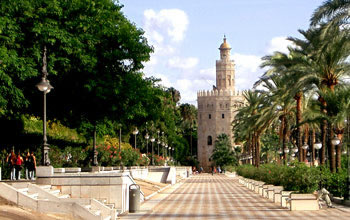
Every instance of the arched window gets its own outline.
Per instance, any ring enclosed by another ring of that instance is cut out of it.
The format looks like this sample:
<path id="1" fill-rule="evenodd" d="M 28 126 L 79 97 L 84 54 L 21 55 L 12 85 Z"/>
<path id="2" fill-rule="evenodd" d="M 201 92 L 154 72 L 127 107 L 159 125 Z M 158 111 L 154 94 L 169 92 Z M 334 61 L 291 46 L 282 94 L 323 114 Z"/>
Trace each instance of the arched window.
<path id="1" fill-rule="evenodd" d="M 212 136 L 208 136 L 208 137 L 207 141 L 208 145 L 212 145 Z"/>

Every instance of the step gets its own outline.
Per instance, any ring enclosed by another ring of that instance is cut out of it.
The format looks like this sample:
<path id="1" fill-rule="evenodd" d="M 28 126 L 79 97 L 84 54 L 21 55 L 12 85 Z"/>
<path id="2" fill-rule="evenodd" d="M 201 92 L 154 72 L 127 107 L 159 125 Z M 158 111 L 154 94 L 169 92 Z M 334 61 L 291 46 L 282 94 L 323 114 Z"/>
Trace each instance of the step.
<path id="1" fill-rule="evenodd" d="M 103 204 L 112 209 L 115 207 L 115 204 Z"/>
<path id="2" fill-rule="evenodd" d="M 86 205 L 84 206 L 83 207 L 89 210 L 91 209 L 91 205 Z"/>
<path id="3" fill-rule="evenodd" d="M 64 194 L 59 196 L 58 197 L 62 199 L 69 198 L 70 198 L 70 195 L 68 194 Z"/>
<path id="4" fill-rule="evenodd" d="M 111 220 L 111 216 L 108 216 L 103 219 L 104 220 Z"/>
<path id="5" fill-rule="evenodd" d="M 39 195 L 39 193 L 30 193 L 32 194 L 28 194 L 26 195 L 34 199 L 38 199 Z"/>
<path id="6" fill-rule="evenodd" d="M 97 199 L 98 201 L 102 203 L 106 203 L 107 201 L 107 199 Z"/>
<path id="7" fill-rule="evenodd" d="M 51 189 L 51 185 L 37 185 L 42 189 L 47 190 L 47 191 Z"/>
<path id="8" fill-rule="evenodd" d="M 51 194 L 58 195 L 59 195 L 61 191 L 59 190 L 51 190 L 49 191 Z"/>
<path id="9" fill-rule="evenodd" d="M 22 193 L 27 193 L 28 192 L 28 188 L 21 188 L 19 189 L 16 190 Z"/>

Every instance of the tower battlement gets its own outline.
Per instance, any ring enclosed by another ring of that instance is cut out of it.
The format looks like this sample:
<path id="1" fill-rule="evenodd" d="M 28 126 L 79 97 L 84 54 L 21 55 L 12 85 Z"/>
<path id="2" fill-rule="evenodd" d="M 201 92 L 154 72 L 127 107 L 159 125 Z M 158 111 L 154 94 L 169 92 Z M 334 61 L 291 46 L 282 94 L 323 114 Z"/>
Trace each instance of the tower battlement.
<path id="1" fill-rule="evenodd" d="M 241 96 L 243 95 L 243 91 L 222 90 L 202 90 L 197 92 L 197 97 L 201 97 L 218 96 Z"/>

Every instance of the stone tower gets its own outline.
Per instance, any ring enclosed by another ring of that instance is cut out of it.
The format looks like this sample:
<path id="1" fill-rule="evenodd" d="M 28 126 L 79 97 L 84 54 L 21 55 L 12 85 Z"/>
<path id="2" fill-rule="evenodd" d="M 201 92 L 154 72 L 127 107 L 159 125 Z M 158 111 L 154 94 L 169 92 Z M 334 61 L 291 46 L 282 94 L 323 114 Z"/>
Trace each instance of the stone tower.
<path id="1" fill-rule="evenodd" d="M 209 158 L 211 157 L 217 136 L 223 133 L 227 134 L 230 137 L 232 146 L 235 146 L 232 129 L 232 122 L 235 116 L 235 111 L 244 104 L 244 99 L 241 92 L 235 90 L 235 66 L 234 61 L 230 59 L 230 53 L 231 49 L 229 44 L 226 41 L 226 37 L 224 37 L 223 42 L 220 46 L 220 60 L 216 60 L 216 87 L 209 91 L 200 91 L 197 93 L 198 109 L 198 147 L 197 145 L 198 159 L 201 165 L 207 172 L 212 164 Z"/>

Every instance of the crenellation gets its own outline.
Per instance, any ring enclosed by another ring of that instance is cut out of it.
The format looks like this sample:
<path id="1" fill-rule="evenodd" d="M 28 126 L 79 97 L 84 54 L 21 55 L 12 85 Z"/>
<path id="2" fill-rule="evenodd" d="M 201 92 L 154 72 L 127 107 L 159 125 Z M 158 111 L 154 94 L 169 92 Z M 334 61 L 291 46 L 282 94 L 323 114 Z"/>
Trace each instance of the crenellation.
<path id="1" fill-rule="evenodd" d="M 198 147 L 197 145 L 198 153 L 198 158 L 200 165 L 207 171 L 211 164 L 210 157 L 214 148 L 215 141 L 217 136 L 225 132 L 230 137 L 232 146 L 235 146 L 232 132 L 232 120 L 234 119 L 236 109 L 240 107 L 243 100 L 242 92 L 235 90 L 235 78 L 234 61 L 229 59 L 230 55 L 230 47 L 224 37 L 224 43 L 221 44 L 220 48 L 220 60 L 216 61 L 216 89 L 207 91 L 203 90 L 198 92 Z M 212 144 L 207 143 L 210 136 Z"/>

